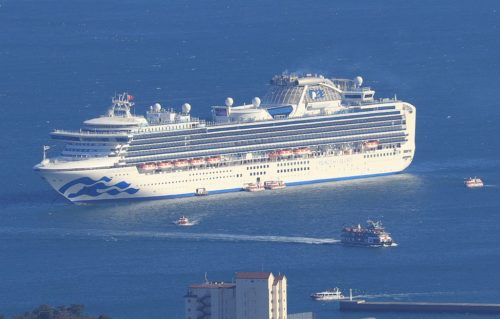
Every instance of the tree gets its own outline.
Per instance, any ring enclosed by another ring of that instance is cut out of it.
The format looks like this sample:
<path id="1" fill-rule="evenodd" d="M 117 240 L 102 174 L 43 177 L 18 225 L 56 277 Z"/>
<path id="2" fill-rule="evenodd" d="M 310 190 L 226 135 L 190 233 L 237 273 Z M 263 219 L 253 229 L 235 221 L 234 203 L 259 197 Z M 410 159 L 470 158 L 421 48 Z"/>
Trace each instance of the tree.
<path id="1" fill-rule="evenodd" d="M 81 304 L 71 304 L 67 309 L 71 315 L 78 317 L 80 317 L 84 315 L 84 312 L 85 306 Z"/>

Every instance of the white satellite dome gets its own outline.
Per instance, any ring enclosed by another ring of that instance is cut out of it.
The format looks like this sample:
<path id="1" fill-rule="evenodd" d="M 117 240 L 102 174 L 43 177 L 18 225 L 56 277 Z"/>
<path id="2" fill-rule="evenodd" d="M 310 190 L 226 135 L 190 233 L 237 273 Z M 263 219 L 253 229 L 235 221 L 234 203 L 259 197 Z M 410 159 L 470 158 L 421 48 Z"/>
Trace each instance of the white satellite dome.
<path id="1" fill-rule="evenodd" d="M 252 103 L 255 107 L 259 107 L 261 103 L 261 99 L 258 97 L 254 97 L 252 101 Z"/>
<path id="2" fill-rule="evenodd" d="M 153 110 L 156 112 L 160 112 L 162 107 L 161 108 L 161 104 L 157 103 L 156 102 L 153 106 Z"/>
<path id="3" fill-rule="evenodd" d="M 231 97 L 227 97 L 225 101 L 225 105 L 229 107 L 231 107 L 232 106 L 234 102 L 232 98 Z"/>
<path id="4" fill-rule="evenodd" d="M 363 78 L 360 76 L 356 76 L 354 80 L 357 86 L 359 87 L 361 86 L 363 82 Z"/>
<path id="5" fill-rule="evenodd" d="M 182 112 L 185 113 L 189 113 L 191 109 L 191 105 L 188 103 L 184 103 L 182 106 Z"/>

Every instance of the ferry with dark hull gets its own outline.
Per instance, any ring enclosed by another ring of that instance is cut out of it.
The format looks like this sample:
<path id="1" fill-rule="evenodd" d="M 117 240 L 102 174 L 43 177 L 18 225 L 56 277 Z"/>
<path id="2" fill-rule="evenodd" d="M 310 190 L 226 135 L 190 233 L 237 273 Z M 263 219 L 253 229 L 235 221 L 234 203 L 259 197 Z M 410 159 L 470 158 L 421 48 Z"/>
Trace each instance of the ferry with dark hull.
<path id="1" fill-rule="evenodd" d="M 377 222 L 369 220 L 367 223 L 366 227 L 363 227 L 359 224 L 356 226 L 347 227 L 343 228 L 341 235 L 341 243 L 346 245 L 379 247 L 384 246 L 386 247 L 395 245 L 389 233 L 386 232 L 380 221 Z"/>

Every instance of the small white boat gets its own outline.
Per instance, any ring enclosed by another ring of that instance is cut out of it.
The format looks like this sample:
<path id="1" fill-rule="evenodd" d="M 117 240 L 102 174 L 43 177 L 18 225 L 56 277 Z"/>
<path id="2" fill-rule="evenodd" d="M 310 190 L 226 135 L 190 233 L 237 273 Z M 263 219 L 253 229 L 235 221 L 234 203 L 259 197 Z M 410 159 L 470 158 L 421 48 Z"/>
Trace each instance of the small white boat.
<path id="1" fill-rule="evenodd" d="M 193 225 L 187 217 L 183 216 L 181 217 L 175 222 L 174 223 L 179 226 L 191 226 Z"/>
<path id="2" fill-rule="evenodd" d="M 265 189 L 261 184 L 253 183 L 248 183 L 250 184 L 246 184 L 243 189 L 246 191 L 251 192 L 257 192 L 265 190 Z"/>
<path id="3" fill-rule="evenodd" d="M 483 181 L 479 178 L 475 177 L 474 178 L 470 178 L 465 180 L 465 185 L 470 188 L 476 188 L 483 187 L 484 185 Z"/>
<path id="4" fill-rule="evenodd" d="M 208 190 L 207 192 L 206 188 L 197 188 L 195 192 L 195 195 L 198 196 L 204 196 L 208 195 Z"/>
<path id="5" fill-rule="evenodd" d="M 286 187 L 286 184 L 282 181 L 268 181 L 264 182 L 264 188 L 270 190 L 282 189 Z"/>
<path id="6" fill-rule="evenodd" d="M 346 298 L 342 295 L 342 294 L 339 288 L 334 288 L 334 289 L 321 292 L 316 292 L 318 293 L 311 294 L 311 298 L 315 300 L 322 301 L 341 300 Z"/>
<path id="7" fill-rule="evenodd" d="M 198 159 L 194 159 L 190 160 L 190 164 L 194 166 L 199 166 L 205 164 L 205 160 L 201 158 L 196 158 Z"/>

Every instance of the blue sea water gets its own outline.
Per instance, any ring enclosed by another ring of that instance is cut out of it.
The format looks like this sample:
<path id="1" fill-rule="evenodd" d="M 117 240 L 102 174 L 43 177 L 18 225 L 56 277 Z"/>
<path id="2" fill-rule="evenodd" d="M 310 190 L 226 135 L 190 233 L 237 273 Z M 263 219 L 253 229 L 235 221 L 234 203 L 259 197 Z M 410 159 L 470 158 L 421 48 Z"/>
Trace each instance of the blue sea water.
<path id="1" fill-rule="evenodd" d="M 338 285 L 370 300 L 396 300 L 500 302 L 500 195 L 500 87 L 500 3 L 496 1 L 349 1 L 211 1 L 109 0 L 105 1 L 1 0 L 0 13 L 0 121 L 4 138 L 0 139 L 0 312 L 10 316 L 42 304 L 85 304 L 89 313 L 106 313 L 115 318 L 184 318 L 183 295 L 188 284 L 202 281 L 205 271 L 212 280 L 232 280 L 236 271 L 262 270 L 285 273 L 289 281 L 289 312 L 313 311 L 319 318 L 458 318 L 439 314 L 355 314 L 338 312 L 336 303 L 313 303 L 308 294 Z M 413 164 L 405 173 L 386 177 L 303 186 L 259 194 L 237 193 L 202 198 L 84 205 L 70 205 L 32 172 L 31 167 L 41 160 L 41 145 L 49 143 L 48 134 L 54 128 L 78 128 L 82 121 L 104 112 L 113 93 L 127 90 L 136 96 L 137 114 L 156 101 L 175 108 L 189 101 L 196 116 L 209 117 L 209 106 L 222 103 L 228 95 L 240 103 L 262 94 L 271 75 L 285 71 L 318 73 L 350 78 L 361 74 L 379 97 L 396 96 L 417 106 L 417 152 Z M 360 223 L 369 218 L 382 219 L 400 246 L 387 249 L 361 249 L 340 246 L 335 242 L 343 225 Z M 463 178 L 476 175 L 483 177 L 488 187 L 477 190 L 464 189 Z M 170 223 L 183 214 L 199 221 L 195 227 L 179 229 Z"/>

